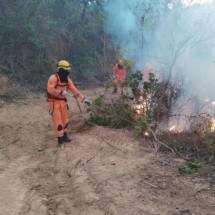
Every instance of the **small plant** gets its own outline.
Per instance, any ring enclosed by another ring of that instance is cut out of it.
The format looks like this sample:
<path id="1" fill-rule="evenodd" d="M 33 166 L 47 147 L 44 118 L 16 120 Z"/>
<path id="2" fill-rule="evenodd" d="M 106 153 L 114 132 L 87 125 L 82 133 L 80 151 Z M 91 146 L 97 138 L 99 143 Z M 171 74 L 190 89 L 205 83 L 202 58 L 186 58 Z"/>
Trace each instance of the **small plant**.
<path id="1" fill-rule="evenodd" d="M 201 164 L 197 161 L 191 161 L 193 162 L 188 162 L 184 165 L 179 167 L 178 170 L 180 174 L 185 175 L 191 175 L 197 173 L 201 166 Z"/>
<path id="2" fill-rule="evenodd" d="M 208 160 L 215 160 L 215 133 L 210 133 L 206 134 L 203 138 L 202 143 L 203 146 L 201 147 L 204 147 L 206 149 L 206 153 L 208 156 L 209 157 Z"/>
<path id="3" fill-rule="evenodd" d="M 131 88 L 133 93 L 135 97 L 138 97 L 140 95 L 140 91 L 139 86 L 142 80 L 142 77 L 143 75 L 141 71 L 137 71 L 137 72 L 130 74 L 127 80 L 127 85 Z"/>
<path id="4" fill-rule="evenodd" d="M 134 131 L 136 137 L 140 137 L 144 136 L 145 132 L 147 132 L 148 125 L 148 121 L 146 117 L 145 116 L 141 116 L 133 125 Z"/>
<path id="5" fill-rule="evenodd" d="M 133 61 L 129 59 L 124 59 L 124 64 L 126 68 L 128 73 L 131 73 L 132 69 L 133 69 L 134 65 Z"/>
<path id="6" fill-rule="evenodd" d="M 124 98 L 120 98 L 117 100 L 113 102 L 113 101 L 110 102 L 103 97 L 99 95 L 95 100 L 89 110 L 91 114 L 89 121 L 91 123 L 102 126 L 107 126 L 113 128 L 120 128 L 131 127 L 132 124 L 134 120 L 133 117 L 133 111 L 130 105 L 126 99 Z"/>

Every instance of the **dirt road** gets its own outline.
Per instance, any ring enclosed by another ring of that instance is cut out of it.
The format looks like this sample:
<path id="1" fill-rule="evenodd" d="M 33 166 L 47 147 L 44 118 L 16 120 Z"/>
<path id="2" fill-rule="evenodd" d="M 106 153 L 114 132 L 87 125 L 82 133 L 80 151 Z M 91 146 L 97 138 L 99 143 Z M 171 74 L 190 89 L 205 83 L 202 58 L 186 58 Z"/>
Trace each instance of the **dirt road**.
<path id="1" fill-rule="evenodd" d="M 205 179 L 196 177 L 183 177 L 178 174 L 177 168 L 183 161 L 167 155 L 156 155 L 142 143 L 136 141 L 128 131 L 111 129 L 99 127 L 94 127 L 81 133 L 73 133 L 73 143 L 67 145 L 64 150 L 57 150 L 56 145 L 47 111 L 45 99 L 41 96 L 34 96 L 12 104 L 5 104 L 0 107 L 0 209 L 0 215 L 118 215 L 215 215 L 215 197 L 214 188 Z M 79 111 L 75 107 L 71 109 L 74 116 Z"/>

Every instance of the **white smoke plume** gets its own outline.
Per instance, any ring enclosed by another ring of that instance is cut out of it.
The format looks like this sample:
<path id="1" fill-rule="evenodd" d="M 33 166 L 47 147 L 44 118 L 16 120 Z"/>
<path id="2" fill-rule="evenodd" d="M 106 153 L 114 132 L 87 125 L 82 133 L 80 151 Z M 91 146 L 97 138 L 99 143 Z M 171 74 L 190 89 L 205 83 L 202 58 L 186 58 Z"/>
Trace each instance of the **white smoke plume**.
<path id="1" fill-rule="evenodd" d="M 123 0 L 107 0 L 104 7 L 106 14 L 106 22 L 105 31 L 111 35 L 113 40 L 120 50 L 122 55 L 133 60 L 138 69 L 142 69 L 147 62 L 153 64 L 160 77 L 170 78 L 173 83 L 183 77 L 183 88 L 184 92 L 187 96 L 191 95 L 196 96 L 201 99 L 215 99 L 215 8 L 214 0 Z"/>

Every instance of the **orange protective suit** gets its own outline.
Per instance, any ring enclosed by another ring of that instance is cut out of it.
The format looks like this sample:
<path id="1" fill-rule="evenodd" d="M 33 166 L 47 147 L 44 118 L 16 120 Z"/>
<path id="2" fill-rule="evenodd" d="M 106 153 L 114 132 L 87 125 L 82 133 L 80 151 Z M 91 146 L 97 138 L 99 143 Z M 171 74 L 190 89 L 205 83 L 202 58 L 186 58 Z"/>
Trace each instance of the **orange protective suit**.
<path id="1" fill-rule="evenodd" d="M 113 68 L 113 74 L 115 78 L 113 82 L 114 90 L 113 92 L 116 93 L 119 87 L 120 89 L 121 87 L 121 94 L 123 94 L 123 91 L 124 87 L 127 74 L 127 73 L 126 69 L 122 66 L 119 66 L 117 63 Z"/>
<path id="2" fill-rule="evenodd" d="M 113 69 L 113 73 L 117 81 L 125 81 L 127 73 L 125 68 L 124 67 L 120 68 L 119 68 L 118 64 L 116 65 L 115 65 Z"/>
<path id="3" fill-rule="evenodd" d="M 59 74 L 54 74 L 52 75 L 51 75 L 48 81 L 47 88 L 47 94 L 49 107 L 49 111 L 52 117 L 53 122 L 57 137 L 62 137 L 66 131 L 68 126 L 68 106 L 66 97 L 61 94 L 66 90 L 66 91 L 70 91 L 75 97 L 77 97 L 81 94 L 79 92 L 69 77 L 68 79 L 68 83 L 61 83 L 60 79 L 58 75 Z"/>

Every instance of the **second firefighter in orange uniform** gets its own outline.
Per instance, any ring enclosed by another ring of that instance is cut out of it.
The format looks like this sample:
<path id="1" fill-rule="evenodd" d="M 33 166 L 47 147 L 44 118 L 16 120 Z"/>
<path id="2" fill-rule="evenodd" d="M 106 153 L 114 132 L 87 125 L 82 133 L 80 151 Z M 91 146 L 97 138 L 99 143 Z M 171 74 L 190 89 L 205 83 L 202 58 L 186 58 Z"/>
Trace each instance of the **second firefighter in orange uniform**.
<path id="1" fill-rule="evenodd" d="M 118 90 L 119 87 L 121 90 L 121 94 L 123 94 L 123 89 L 124 91 L 125 84 L 127 73 L 126 69 L 125 68 L 123 60 L 119 59 L 117 63 L 113 68 L 113 72 L 114 78 L 113 84 L 114 88 L 113 93 L 116 93 Z"/>

